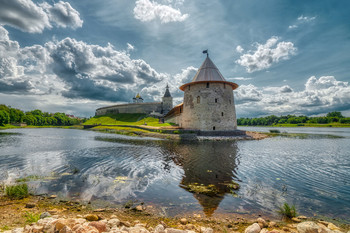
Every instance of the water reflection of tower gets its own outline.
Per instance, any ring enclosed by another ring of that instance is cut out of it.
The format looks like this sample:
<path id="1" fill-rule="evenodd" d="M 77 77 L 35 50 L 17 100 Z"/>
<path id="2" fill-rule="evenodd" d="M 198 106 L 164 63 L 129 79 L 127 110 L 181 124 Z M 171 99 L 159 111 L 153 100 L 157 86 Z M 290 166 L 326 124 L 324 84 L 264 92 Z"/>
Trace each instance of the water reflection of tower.
<path id="1" fill-rule="evenodd" d="M 183 188 L 191 192 L 201 205 L 205 214 L 211 216 L 224 198 L 226 193 L 235 194 L 234 191 L 239 187 L 237 183 L 235 183 L 236 178 L 237 156 L 237 146 L 236 142 L 222 142 L 209 141 L 205 142 L 182 144 L 174 146 L 169 144 L 168 147 L 173 154 L 173 159 L 177 165 L 183 166 L 184 175 L 180 185 Z"/>

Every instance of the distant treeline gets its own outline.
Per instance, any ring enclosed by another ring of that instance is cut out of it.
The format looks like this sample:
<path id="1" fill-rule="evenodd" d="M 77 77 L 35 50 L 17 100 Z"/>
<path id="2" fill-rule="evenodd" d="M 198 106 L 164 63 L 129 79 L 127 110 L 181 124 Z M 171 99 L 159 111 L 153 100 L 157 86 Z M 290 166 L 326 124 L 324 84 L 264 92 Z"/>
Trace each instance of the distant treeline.
<path id="1" fill-rule="evenodd" d="M 10 124 L 26 123 L 27 125 L 42 126 L 52 125 L 55 126 L 66 126 L 80 124 L 83 120 L 75 117 L 68 116 L 64 113 L 58 113 L 60 112 L 54 113 L 43 112 L 40 110 L 36 110 L 24 112 L 24 111 L 4 105 L 0 105 L 0 125 Z"/>
<path id="2" fill-rule="evenodd" d="M 338 112 L 334 111 L 336 112 L 329 112 L 326 116 L 322 117 L 309 117 L 301 115 L 301 116 L 290 115 L 284 116 L 277 116 L 273 115 L 265 117 L 255 118 L 240 118 L 236 121 L 238 125 L 257 126 L 267 126 L 281 124 L 296 124 L 300 125 L 307 124 L 324 124 L 335 123 L 335 122 L 343 124 L 350 124 L 350 119 L 349 117 L 345 117 L 340 113 L 342 112 Z"/>

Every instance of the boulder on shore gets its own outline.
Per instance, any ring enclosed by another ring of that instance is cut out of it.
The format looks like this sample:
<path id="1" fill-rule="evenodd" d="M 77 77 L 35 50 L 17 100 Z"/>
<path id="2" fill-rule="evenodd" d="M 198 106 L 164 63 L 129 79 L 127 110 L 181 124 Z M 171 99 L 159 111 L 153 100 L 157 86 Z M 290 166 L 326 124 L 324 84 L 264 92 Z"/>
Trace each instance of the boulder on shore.
<path id="1" fill-rule="evenodd" d="M 262 230 L 261 229 L 258 223 L 255 223 L 249 226 L 245 229 L 245 233 L 258 233 Z"/>

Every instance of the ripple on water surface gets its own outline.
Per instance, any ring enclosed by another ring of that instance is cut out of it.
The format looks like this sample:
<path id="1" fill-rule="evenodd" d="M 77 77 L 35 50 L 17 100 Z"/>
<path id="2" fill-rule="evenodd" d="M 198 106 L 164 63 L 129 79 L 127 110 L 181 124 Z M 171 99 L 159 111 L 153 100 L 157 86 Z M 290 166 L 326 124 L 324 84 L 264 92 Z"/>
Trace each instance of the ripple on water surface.
<path id="1" fill-rule="evenodd" d="M 116 135 L 104 134 L 89 131 L 54 129 L 32 129 L 22 130 L 18 129 L 9 131 L 16 134 L 0 134 L 0 178 L 7 182 L 17 178 L 31 176 L 30 185 L 39 193 L 58 193 L 63 196 L 76 197 L 85 200 L 96 200 L 101 199 L 119 203 L 132 199 L 166 207 L 165 214 L 175 214 L 182 211 L 204 211 L 208 216 L 217 213 L 248 213 L 249 211 L 274 214 L 277 208 L 285 202 L 296 205 L 299 212 L 310 215 L 316 214 L 334 217 L 349 218 L 350 208 L 350 160 L 348 153 L 350 149 L 349 138 L 329 138 L 307 139 L 279 137 L 256 141 L 220 142 L 171 142 L 164 140 L 147 140 Z M 235 183 L 240 185 L 239 189 L 232 188 Z"/>

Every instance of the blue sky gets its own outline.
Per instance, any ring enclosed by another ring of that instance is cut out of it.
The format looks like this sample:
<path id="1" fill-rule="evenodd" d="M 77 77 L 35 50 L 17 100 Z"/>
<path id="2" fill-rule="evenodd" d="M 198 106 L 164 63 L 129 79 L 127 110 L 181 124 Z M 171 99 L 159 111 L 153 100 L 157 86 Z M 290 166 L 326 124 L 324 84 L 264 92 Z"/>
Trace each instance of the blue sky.
<path id="1" fill-rule="evenodd" d="M 146 101 L 159 101 L 168 82 L 176 103 L 182 102 L 183 93 L 177 87 L 191 80 L 205 58 L 201 51 L 208 48 L 211 58 L 228 81 L 236 82 L 240 87 L 234 91 L 238 117 L 293 114 L 319 115 L 332 111 L 341 111 L 350 117 L 350 67 L 350 2 L 346 0 L 318 1 L 243 0 L 239 1 L 151 0 L 108 0 L 60 1 L 0 0 L 0 103 L 25 110 L 40 109 L 51 112 L 61 111 L 80 116 L 92 116 L 96 108 L 112 104 L 128 102 L 139 92 Z"/>

